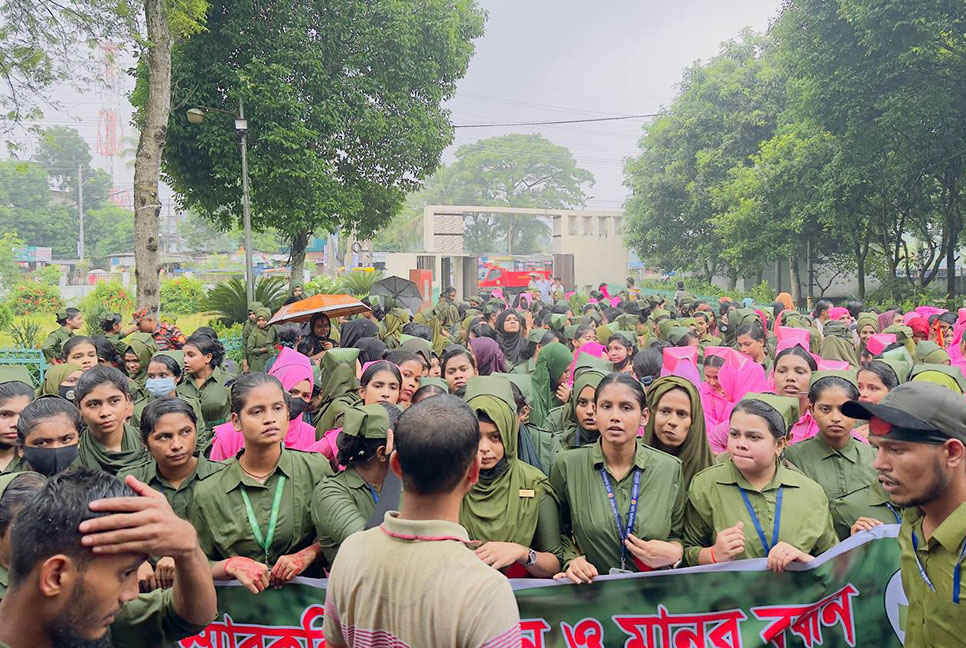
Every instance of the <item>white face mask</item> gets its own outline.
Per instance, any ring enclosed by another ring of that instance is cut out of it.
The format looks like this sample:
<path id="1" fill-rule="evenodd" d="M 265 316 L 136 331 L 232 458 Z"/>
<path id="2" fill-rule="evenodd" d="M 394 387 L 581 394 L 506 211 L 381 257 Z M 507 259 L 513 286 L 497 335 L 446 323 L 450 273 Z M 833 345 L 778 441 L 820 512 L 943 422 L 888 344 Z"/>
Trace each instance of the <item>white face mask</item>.
<path id="1" fill-rule="evenodd" d="M 146 380 L 145 387 L 150 394 L 157 397 L 168 396 L 174 391 L 176 386 L 174 377 L 164 377 L 160 378 L 149 378 Z"/>

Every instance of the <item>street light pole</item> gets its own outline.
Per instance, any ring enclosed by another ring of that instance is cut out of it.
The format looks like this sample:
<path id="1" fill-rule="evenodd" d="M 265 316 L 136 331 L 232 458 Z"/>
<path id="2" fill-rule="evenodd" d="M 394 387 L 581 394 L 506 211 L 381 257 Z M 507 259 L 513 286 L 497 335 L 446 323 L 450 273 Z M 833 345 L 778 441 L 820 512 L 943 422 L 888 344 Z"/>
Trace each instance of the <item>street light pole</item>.
<path id="1" fill-rule="evenodd" d="M 254 300 L 254 284 L 253 251 L 252 245 L 249 188 L 249 179 L 247 159 L 247 120 L 245 119 L 243 103 L 239 98 L 239 113 L 235 123 L 236 129 L 241 135 L 240 142 L 242 173 L 242 191 L 243 221 L 245 244 L 245 259 L 246 289 L 248 308 L 250 309 Z"/>

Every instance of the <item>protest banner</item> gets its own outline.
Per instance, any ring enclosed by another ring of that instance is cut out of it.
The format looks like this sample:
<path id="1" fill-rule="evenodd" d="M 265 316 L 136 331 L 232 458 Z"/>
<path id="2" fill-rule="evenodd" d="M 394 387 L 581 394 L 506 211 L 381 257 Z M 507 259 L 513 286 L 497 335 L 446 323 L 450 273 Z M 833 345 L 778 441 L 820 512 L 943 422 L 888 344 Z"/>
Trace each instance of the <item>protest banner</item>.
<path id="1" fill-rule="evenodd" d="M 840 544 L 805 567 L 778 574 L 767 571 L 763 559 L 685 569 L 602 577 L 592 584 L 579 586 L 536 580 L 512 580 L 519 606 L 524 648 L 767 648 L 874 646 L 878 648 L 899 648 L 902 644 L 905 600 L 899 576 L 898 525 L 878 527 Z M 292 584 L 254 596 L 239 586 L 219 586 L 219 618 L 200 635 L 180 642 L 183 648 L 320 648 L 325 645 L 322 630 L 326 581 L 301 579 Z"/>

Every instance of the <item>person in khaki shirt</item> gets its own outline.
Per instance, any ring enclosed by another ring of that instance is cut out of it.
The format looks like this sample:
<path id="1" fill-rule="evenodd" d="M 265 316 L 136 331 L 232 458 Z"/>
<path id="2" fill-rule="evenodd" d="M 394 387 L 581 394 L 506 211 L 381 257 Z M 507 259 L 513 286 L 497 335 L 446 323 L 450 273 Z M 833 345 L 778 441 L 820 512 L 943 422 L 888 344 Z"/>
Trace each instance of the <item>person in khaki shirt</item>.
<path id="1" fill-rule="evenodd" d="M 443 394 L 415 403 L 401 415 L 394 430 L 395 450 L 390 457 L 390 467 L 404 484 L 400 512 L 388 511 L 381 526 L 351 535 L 343 543 L 329 575 L 323 630 L 329 648 L 379 645 L 446 646 L 450 648 L 492 648 L 520 645 L 519 613 L 508 579 L 475 556 L 466 530 L 458 524 L 461 502 L 480 477 L 479 426 L 473 411 L 458 397 Z"/>
<path id="2" fill-rule="evenodd" d="M 904 643 L 907 648 L 950 648 L 962 646 L 966 635 L 966 587 L 962 578 L 966 554 L 966 397 L 940 385 L 913 382 L 897 386 L 878 403 L 851 401 L 843 406 L 844 414 L 855 418 L 869 420 L 870 443 L 878 450 L 874 464 L 884 489 L 894 504 L 904 507 L 898 541 L 901 552 L 901 575 L 903 588 L 909 601 Z"/>
<path id="3" fill-rule="evenodd" d="M 217 600 L 210 572 L 192 525 L 176 516 L 163 496 L 130 476 L 125 483 L 103 472 L 79 468 L 48 479 L 17 514 L 10 532 L 10 589 L 0 603 L 0 646 L 15 648 L 47 648 L 58 645 L 111 646 L 118 648 L 160 648 L 200 632 L 216 616 Z M 173 589 L 138 595 L 137 566 L 151 553 L 174 556 L 176 575 Z"/>
<path id="4" fill-rule="evenodd" d="M 806 562 L 837 544 L 827 497 L 819 485 L 801 473 L 784 465 L 779 459 L 788 437 L 788 431 L 797 418 L 798 400 L 790 397 L 751 393 L 739 402 L 731 416 L 726 460 L 699 473 L 694 477 L 689 490 L 684 526 L 685 558 L 689 565 L 708 564 L 741 559 L 767 557 L 769 569 L 780 573 L 792 562 Z"/>

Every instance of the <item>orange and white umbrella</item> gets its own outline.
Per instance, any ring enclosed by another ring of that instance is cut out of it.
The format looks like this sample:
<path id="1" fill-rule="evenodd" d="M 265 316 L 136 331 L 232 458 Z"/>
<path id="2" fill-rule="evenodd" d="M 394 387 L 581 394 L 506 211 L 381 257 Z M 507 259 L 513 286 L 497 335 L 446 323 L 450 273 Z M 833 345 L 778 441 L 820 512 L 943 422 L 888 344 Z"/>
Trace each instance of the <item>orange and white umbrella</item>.
<path id="1" fill-rule="evenodd" d="M 302 322 L 310 320 L 317 313 L 323 313 L 331 318 L 347 316 L 371 311 L 372 310 L 358 299 L 348 294 L 318 294 L 283 306 L 274 314 L 269 323 L 274 324 L 289 322 Z"/>

